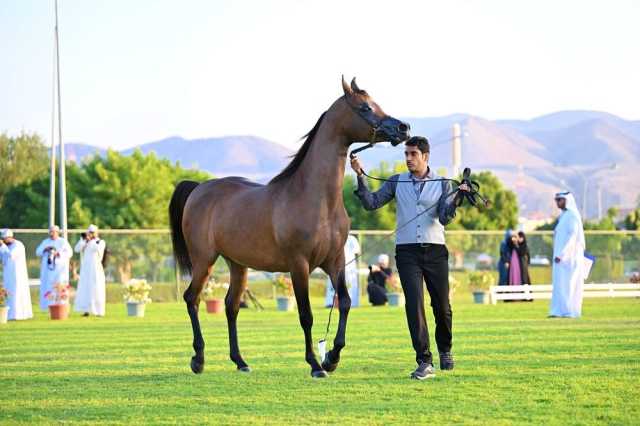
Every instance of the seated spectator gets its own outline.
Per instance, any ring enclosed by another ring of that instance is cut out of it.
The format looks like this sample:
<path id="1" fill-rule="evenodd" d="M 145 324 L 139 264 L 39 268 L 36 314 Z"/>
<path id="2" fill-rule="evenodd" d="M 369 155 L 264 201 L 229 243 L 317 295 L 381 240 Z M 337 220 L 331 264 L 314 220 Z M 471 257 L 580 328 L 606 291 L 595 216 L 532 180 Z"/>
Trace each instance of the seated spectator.
<path id="1" fill-rule="evenodd" d="M 369 265 L 369 272 L 367 290 L 370 303 L 375 306 L 380 306 L 386 304 L 387 300 L 387 295 L 386 284 L 392 276 L 392 271 L 389 267 L 389 256 L 385 254 L 381 254 L 378 258 L 378 263 L 374 265 Z"/>

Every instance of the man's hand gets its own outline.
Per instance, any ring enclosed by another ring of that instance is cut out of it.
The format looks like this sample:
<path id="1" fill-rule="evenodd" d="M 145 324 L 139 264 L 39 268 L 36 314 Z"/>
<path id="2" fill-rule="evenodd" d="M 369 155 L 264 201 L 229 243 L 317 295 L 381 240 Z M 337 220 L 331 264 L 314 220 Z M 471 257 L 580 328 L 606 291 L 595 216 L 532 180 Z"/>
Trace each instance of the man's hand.
<path id="1" fill-rule="evenodd" d="M 374 265 L 371 266 L 371 270 L 372 272 L 376 272 L 380 271 L 380 267 L 379 266 L 374 264 Z"/>
<path id="2" fill-rule="evenodd" d="M 505 267 L 508 268 L 510 264 L 509 262 L 505 262 Z"/>
<path id="3" fill-rule="evenodd" d="M 358 176 L 362 175 L 363 171 L 363 168 L 358 157 L 354 156 L 350 161 L 351 168 L 355 171 Z"/>
<path id="4" fill-rule="evenodd" d="M 466 192 L 470 192 L 471 190 L 471 189 L 468 184 L 463 183 L 457 188 L 461 191 Z"/>
<path id="5" fill-rule="evenodd" d="M 559 257 L 555 257 L 554 260 L 555 263 L 559 263 L 561 262 L 561 258 Z"/>

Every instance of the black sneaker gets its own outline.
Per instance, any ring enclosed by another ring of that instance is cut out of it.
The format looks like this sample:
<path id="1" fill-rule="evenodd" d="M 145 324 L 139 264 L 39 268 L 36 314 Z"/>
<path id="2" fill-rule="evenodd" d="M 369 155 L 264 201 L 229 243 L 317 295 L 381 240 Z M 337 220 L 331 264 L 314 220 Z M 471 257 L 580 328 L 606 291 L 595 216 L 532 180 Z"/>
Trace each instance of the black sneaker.
<path id="1" fill-rule="evenodd" d="M 439 353 L 440 365 L 440 369 L 443 370 L 453 370 L 454 368 L 454 361 L 453 356 L 451 352 L 441 352 Z"/>
<path id="2" fill-rule="evenodd" d="M 435 371 L 433 365 L 429 363 L 423 362 L 411 373 L 410 378 L 417 380 L 422 380 L 436 377 L 435 376 Z"/>

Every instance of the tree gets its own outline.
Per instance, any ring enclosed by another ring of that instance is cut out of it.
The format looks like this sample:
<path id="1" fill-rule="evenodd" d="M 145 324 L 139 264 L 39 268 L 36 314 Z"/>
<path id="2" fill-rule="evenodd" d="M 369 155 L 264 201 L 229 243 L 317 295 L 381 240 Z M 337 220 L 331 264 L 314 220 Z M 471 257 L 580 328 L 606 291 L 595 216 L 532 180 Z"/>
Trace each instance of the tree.
<path id="1" fill-rule="evenodd" d="M 490 207 L 473 207 L 466 203 L 457 210 L 457 214 L 452 223 L 448 225 L 448 229 L 463 229 L 484 230 L 507 229 L 513 228 L 517 225 L 518 211 L 517 198 L 514 192 L 504 188 L 498 178 L 490 172 L 486 171 L 471 175 L 471 178 L 480 184 L 482 194 L 491 201 Z M 395 218 L 396 209 L 394 201 L 375 211 L 367 211 L 363 209 L 359 200 L 353 193 L 357 187 L 355 177 L 345 179 L 343 194 L 346 209 L 351 219 L 351 229 L 394 229 L 396 225 Z M 388 163 L 382 162 L 378 169 L 373 169 L 369 174 L 373 176 L 387 178 L 395 174 L 401 173 L 406 170 L 403 162 L 397 162 L 392 169 Z M 375 180 L 368 180 L 369 189 L 373 192 L 380 188 L 382 182 Z"/>
<path id="2" fill-rule="evenodd" d="M 83 174 L 77 188 L 78 194 L 91 213 L 94 223 L 101 227 L 112 228 L 131 228 L 140 229 L 168 227 L 167 205 L 177 182 L 187 178 L 200 181 L 210 178 L 207 173 L 184 170 L 179 165 L 173 166 L 169 160 L 159 159 L 153 152 L 145 156 L 139 149 L 128 157 L 109 149 L 105 157 L 96 156 L 82 166 Z"/>
<path id="3" fill-rule="evenodd" d="M 345 178 L 343 189 L 343 195 L 345 207 L 351 220 L 351 228 L 360 230 L 365 229 L 390 230 L 395 228 L 396 224 L 395 220 L 396 208 L 394 201 L 375 211 L 366 211 L 362 206 L 360 201 L 354 193 L 357 188 L 357 182 L 355 176 Z M 368 174 L 378 177 L 386 178 L 404 171 L 404 166 L 402 162 L 397 162 L 392 168 L 387 162 L 382 162 L 378 168 L 371 170 Z M 369 179 L 367 184 L 371 192 L 377 191 L 384 182 Z"/>
<path id="4" fill-rule="evenodd" d="M 610 279 L 616 279 L 623 276 L 624 272 L 624 265 L 623 244 L 626 238 L 621 235 L 606 235 L 597 234 L 586 236 L 586 250 L 596 256 L 596 261 L 590 274 L 589 279 L 592 281 L 599 282 Z M 615 219 L 618 213 L 617 208 L 612 207 L 607 210 L 607 215 L 599 221 L 585 221 L 584 226 L 584 230 L 616 231 Z"/>
<path id="5" fill-rule="evenodd" d="M 488 171 L 471 174 L 471 180 L 477 181 L 480 186 L 480 193 L 491 202 L 489 207 L 483 207 L 481 200 L 478 207 L 474 207 L 465 202 L 457 211 L 456 216 L 450 225 L 448 225 L 448 229 L 484 230 L 511 229 L 516 228 L 518 216 L 518 209 L 517 196 L 513 191 L 506 189 L 495 175 Z"/>
<path id="6" fill-rule="evenodd" d="M 78 194 L 84 205 L 89 209 L 92 222 L 100 227 L 109 228 L 128 228 L 137 229 L 166 228 L 168 224 L 168 204 L 176 184 L 181 180 L 187 179 L 202 181 L 211 177 L 208 173 L 186 170 L 166 160 L 160 159 L 153 153 L 145 155 L 138 149 L 129 157 L 110 150 L 105 157 L 95 157 L 82 166 L 84 173 L 78 186 Z M 161 237 L 156 236 L 151 244 L 147 236 L 126 236 L 118 237 L 114 236 L 110 245 L 120 282 L 127 282 L 131 276 L 133 264 L 139 260 L 159 261 L 158 250 L 166 251 Z"/>
<path id="7" fill-rule="evenodd" d="M 144 155 L 138 150 L 129 157 L 110 150 L 104 158 L 96 156 L 79 166 L 69 162 L 67 168 L 68 224 L 70 228 L 84 228 L 91 222 L 102 228 L 133 228 L 137 229 L 164 228 L 168 227 L 168 204 L 177 182 L 186 179 L 201 181 L 211 178 L 208 173 L 182 169 L 179 164 L 174 165 L 167 160 L 158 159 L 154 154 Z M 48 215 L 49 178 L 46 174 L 33 181 L 21 183 L 9 190 L 6 197 L 7 201 L 0 211 L 0 222 L 5 226 L 43 228 L 47 226 Z M 131 277 L 134 262 L 150 261 L 158 265 L 170 250 L 166 237 L 162 235 L 114 235 L 110 236 L 108 244 L 113 254 L 110 264 L 116 269 L 119 280 L 124 283 Z"/>
<path id="8" fill-rule="evenodd" d="M 632 211 L 625 217 L 624 221 L 624 225 L 625 229 L 630 230 L 636 230 L 640 229 L 640 208 L 636 208 L 636 209 Z"/>
<path id="9" fill-rule="evenodd" d="M 49 164 L 47 149 L 38 135 L 23 133 L 16 137 L 10 137 L 5 133 L 0 133 L 0 181 L 0 207 L 2 207 L 4 198 L 6 194 L 12 187 L 38 179 L 47 175 Z"/>
<path id="10" fill-rule="evenodd" d="M 18 184 L 9 189 L 5 195 L 4 203 L 0 210 L 0 223 L 4 226 L 18 228 L 48 228 L 49 190 L 50 176 L 46 174 L 31 181 Z M 74 163 L 69 162 L 66 167 L 66 178 L 68 212 L 68 224 L 70 228 L 84 227 L 91 220 L 91 212 L 85 207 L 78 195 L 77 186 L 81 180 L 82 170 Z"/>

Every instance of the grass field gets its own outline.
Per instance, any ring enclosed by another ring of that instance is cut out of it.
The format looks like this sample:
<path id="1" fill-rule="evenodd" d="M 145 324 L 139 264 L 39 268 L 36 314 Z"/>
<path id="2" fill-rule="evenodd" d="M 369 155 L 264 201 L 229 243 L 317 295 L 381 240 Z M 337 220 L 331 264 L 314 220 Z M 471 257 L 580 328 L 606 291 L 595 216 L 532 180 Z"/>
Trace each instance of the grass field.
<path id="1" fill-rule="evenodd" d="M 36 320 L 0 325 L 0 424 L 68 423 L 273 424 L 429 424 L 640 424 L 640 300 L 586 299 L 582 320 L 546 319 L 547 302 L 501 304 L 496 307 L 468 304 L 469 295 L 460 294 L 454 304 L 454 349 L 457 365 L 453 372 L 437 372 L 437 378 L 419 383 L 407 378 L 415 364 L 402 308 L 365 308 L 352 309 L 341 365 L 328 380 L 312 380 L 303 357 L 303 339 L 296 313 L 241 311 L 239 319 L 240 344 L 244 357 L 254 370 L 251 374 L 237 373 L 229 360 L 225 317 L 202 314 L 207 360 L 204 373 L 198 377 L 190 372 L 191 332 L 183 304 L 149 304 L 146 318 L 127 318 L 123 304 L 109 304 L 106 318 L 81 318 L 76 315 L 64 322 L 52 322 L 39 312 Z M 318 306 L 319 298 L 315 302 L 315 340 L 322 335 L 328 312 Z"/>

